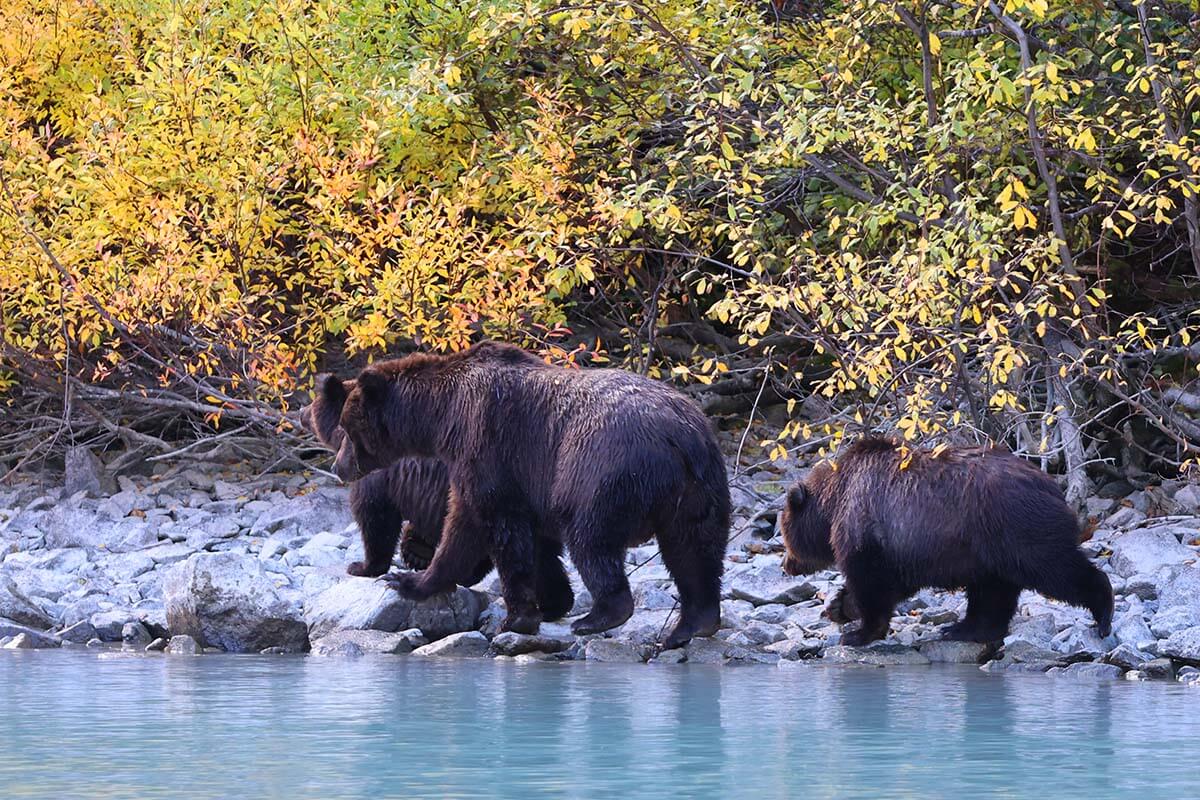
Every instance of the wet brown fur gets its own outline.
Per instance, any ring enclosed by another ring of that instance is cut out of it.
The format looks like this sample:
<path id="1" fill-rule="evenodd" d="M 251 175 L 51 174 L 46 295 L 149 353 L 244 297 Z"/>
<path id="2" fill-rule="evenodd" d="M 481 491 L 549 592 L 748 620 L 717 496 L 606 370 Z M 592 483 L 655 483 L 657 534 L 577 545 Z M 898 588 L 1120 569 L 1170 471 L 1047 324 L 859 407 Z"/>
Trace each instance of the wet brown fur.
<path id="1" fill-rule="evenodd" d="M 431 458 L 402 458 L 385 468 L 370 472 L 350 485 L 350 508 L 362 536 L 365 560 L 350 564 L 346 572 L 352 575 L 375 577 L 390 571 L 398 539 L 401 559 L 410 569 L 424 569 L 430 564 L 440 538 L 448 507 L 450 485 L 449 472 L 442 462 Z M 356 383 L 324 375 L 318 377 L 313 402 L 301 410 L 302 425 L 335 452 L 340 449 L 345 434 L 339 425 L 343 404 Z M 539 549 L 536 573 L 536 593 L 539 608 L 546 619 L 558 619 L 567 614 L 574 604 L 574 595 L 560 559 L 561 545 L 549 544 Z M 463 584 L 469 586 L 481 581 L 492 569 L 491 558 L 484 554 L 464 577 Z"/>
<path id="2" fill-rule="evenodd" d="M 372 472 L 350 485 L 350 507 L 363 539 L 365 561 L 352 563 L 348 569 L 349 574 L 374 577 L 384 574 L 391 568 L 393 555 L 405 521 L 409 523 L 400 542 L 402 560 L 408 567 L 421 568 L 428 565 L 439 539 L 446 512 L 449 484 L 448 470 L 441 463 L 431 459 L 401 459 L 386 469 Z M 335 452 L 340 448 L 344 434 L 340 427 L 340 417 L 344 401 L 354 386 L 354 381 L 342 381 L 331 375 L 318 376 L 313 401 L 301 410 L 302 425 L 323 444 Z"/>
<path id="3" fill-rule="evenodd" d="M 719 592 L 730 510 L 724 463 L 707 419 L 691 401 L 664 384 L 618 370 L 574 370 L 551 366 L 515 347 L 488 342 L 451 356 L 415 355 L 364 369 L 344 406 L 340 424 L 347 433 L 334 468 L 346 479 L 387 466 L 399 457 L 438 457 L 449 466 L 453 489 L 441 543 L 429 568 L 421 574 L 395 576 L 394 586 L 406 596 L 420 598 L 448 590 L 483 553 L 490 554 L 499 571 L 508 612 L 505 627 L 522 632 L 536 631 L 541 616 L 533 600 L 531 570 L 538 550 L 548 542 L 565 543 L 595 601 L 591 612 L 572 626 L 577 633 L 600 632 L 624 623 L 634 605 L 624 570 L 624 550 L 657 535 L 663 559 L 676 582 L 681 602 L 680 621 L 665 642 L 671 648 L 696 635 L 712 635 L 720 622 Z"/>
<path id="4" fill-rule="evenodd" d="M 862 627 L 843 636 L 844 643 L 856 646 L 886 636 L 894 604 L 923 587 L 966 588 L 969 603 L 966 617 L 943 632 L 948 639 L 991 641 L 1005 637 L 1021 589 L 1033 589 L 1049 597 L 1091 610 L 1102 636 L 1109 635 L 1114 601 L 1109 580 L 1079 550 L 1080 526 L 1053 479 L 1020 458 L 1000 449 L 955 446 L 936 453 L 911 449 L 911 462 L 902 470 L 903 455 L 898 442 L 868 437 L 847 448 L 834 467 L 823 463 L 790 490 L 780 522 L 787 549 L 783 569 L 790 574 L 804 574 L 836 564 L 847 578 L 838 622 L 861 616 Z"/>

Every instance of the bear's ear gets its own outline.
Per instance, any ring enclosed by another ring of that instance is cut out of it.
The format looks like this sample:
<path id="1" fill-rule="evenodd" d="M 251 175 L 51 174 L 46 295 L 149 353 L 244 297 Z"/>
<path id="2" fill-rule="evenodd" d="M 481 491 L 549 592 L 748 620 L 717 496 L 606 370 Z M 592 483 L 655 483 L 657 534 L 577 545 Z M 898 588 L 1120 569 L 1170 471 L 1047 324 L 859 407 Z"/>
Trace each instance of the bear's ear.
<path id="1" fill-rule="evenodd" d="M 357 384 L 366 399 L 377 401 L 385 396 L 390 382 L 386 374 L 374 367 L 369 367 L 360 373 L 357 379 Z"/>
<path id="2" fill-rule="evenodd" d="M 807 500 L 809 495 L 807 488 L 801 483 L 797 483 L 788 491 L 787 501 L 790 507 L 793 512 L 798 511 L 803 507 Z"/>
<path id="3" fill-rule="evenodd" d="M 324 374 L 317 377 L 317 385 L 324 401 L 332 405 L 340 407 L 345 401 L 347 394 L 343 381 L 331 374 Z"/>

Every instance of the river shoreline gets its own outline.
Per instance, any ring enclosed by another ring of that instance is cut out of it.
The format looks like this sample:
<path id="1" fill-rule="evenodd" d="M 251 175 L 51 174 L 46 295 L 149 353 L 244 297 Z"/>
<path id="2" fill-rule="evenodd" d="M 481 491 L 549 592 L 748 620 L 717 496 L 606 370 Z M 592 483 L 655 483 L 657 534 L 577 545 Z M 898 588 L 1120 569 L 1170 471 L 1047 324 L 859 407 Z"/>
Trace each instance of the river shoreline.
<path id="1" fill-rule="evenodd" d="M 569 660 L 671 663 L 780 664 L 819 659 L 826 663 L 885 666 L 944 662 L 977 664 L 986 672 L 1040 672 L 1089 679 L 1173 680 L 1200 685 L 1200 499 L 1199 487 L 1178 482 L 1122 493 L 1107 486 L 1087 503 L 1095 531 L 1083 547 L 1115 585 L 1116 605 L 1113 634 L 1100 640 L 1087 613 L 1025 591 L 1005 642 L 987 645 L 939 641 L 939 628 L 958 619 L 966 606 L 963 593 L 924 590 L 899 605 L 887 639 L 865 648 L 841 647 L 839 628 L 822 614 L 843 581 L 836 571 L 789 579 L 779 568 L 781 545 L 773 524 L 782 490 L 803 471 L 769 466 L 739 474 L 731 481 L 735 515 L 726 562 L 720 632 L 680 650 L 661 652 L 655 644 L 677 610 L 673 586 L 653 543 L 628 550 L 627 562 L 637 611 L 626 624 L 602 636 L 574 637 L 567 620 L 543 624 L 537 637 L 498 632 L 504 613 L 494 572 L 476 586 L 419 604 L 403 600 L 376 580 L 346 576 L 345 566 L 362 556 L 358 533 L 347 510 L 346 489 L 318 473 L 251 474 L 235 468 L 159 467 L 156 474 L 107 477 L 98 465 L 66 487 L 26 480 L 0 489 L 0 647 L 11 649 L 102 646 L 185 654 L 211 652 L 308 652 L 315 656 L 412 653 L 414 657 L 489 657 L 523 662 Z M 591 599 L 568 563 L 578 600 L 571 617 L 586 612 Z"/>

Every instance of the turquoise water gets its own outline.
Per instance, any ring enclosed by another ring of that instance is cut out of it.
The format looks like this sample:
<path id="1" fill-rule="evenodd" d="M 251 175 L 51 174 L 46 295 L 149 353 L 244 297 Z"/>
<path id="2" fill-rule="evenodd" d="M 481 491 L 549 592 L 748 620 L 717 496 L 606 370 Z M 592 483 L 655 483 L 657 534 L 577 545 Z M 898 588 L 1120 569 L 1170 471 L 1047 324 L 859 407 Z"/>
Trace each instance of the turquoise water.
<path id="1" fill-rule="evenodd" d="M 510 663 L 383 657 L 357 659 L 247 656 L 145 657 L 83 651 L 36 652 L 0 651 L 0 796 L 7 798 L 165 798 L 654 797 L 857 798 L 1190 797 L 1200 791 L 1200 690 L 1172 684 L 1099 683 L 1036 675 L 988 676 L 971 667 L 869 669 L 808 666 L 794 668 Z"/>

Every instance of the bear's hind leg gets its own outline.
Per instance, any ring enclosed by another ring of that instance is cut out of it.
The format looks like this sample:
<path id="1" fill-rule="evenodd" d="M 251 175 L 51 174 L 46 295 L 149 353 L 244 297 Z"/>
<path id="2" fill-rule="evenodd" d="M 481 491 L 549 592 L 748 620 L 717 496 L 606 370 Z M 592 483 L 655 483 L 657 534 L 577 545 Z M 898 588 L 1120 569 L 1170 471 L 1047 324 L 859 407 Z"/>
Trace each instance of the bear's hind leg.
<path id="1" fill-rule="evenodd" d="M 1048 597 L 1079 607 L 1089 609 L 1096 623 L 1098 635 L 1106 638 L 1111 632 L 1114 602 L 1111 584 L 1107 576 L 1090 562 L 1078 547 L 1072 547 L 1047 563 L 1041 572 L 1028 581 L 1029 587 Z"/>
<path id="2" fill-rule="evenodd" d="M 723 547 L 718 550 L 718 543 L 723 546 L 726 536 L 708 536 L 702 531 L 682 532 L 676 528 L 659 534 L 658 543 L 663 561 L 676 584 L 680 602 L 680 620 L 663 642 L 663 648 L 668 650 L 683 646 L 693 637 L 708 637 L 716 634 L 720 624 L 720 586 L 723 567 Z"/>
<path id="3" fill-rule="evenodd" d="M 1003 639 L 1007 634 L 1011 619 L 1016 610 L 1020 587 L 1012 582 L 997 578 L 989 578 L 967 585 L 968 608 L 964 619 L 943 629 L 942 638 L 949 641 L 991 642 Z"/>
<path id="4" fill-rule="evenodd" d="M 855 552 L 847 558 L 843 570 L 846 576 L 846 585 L 851 593 L 862 622 L 858 629 L 844 633 L 840 641 L 847 646 L 858 647 L 887 636 L 891 619 L 896 603 L 906 595 L 876 549 Z"/>
<path id="5" fill-rule="evenodd" d="M 553 621 L 561 618 L 569 613 L 574 604 L 575 596 L 561 559 L 562 546 L 559 541 L 545 537 L 537 536 L 534 541 L 535 557 L 535 591 L 538 605 L 544 620 Z"/>
<path id="6" fill-rule="evenodd" d="M 593 606 L 590 612 L 572 624 L 572 632 L 577 635 L 586 635 L 605 631 L 623 624 L 632 616 L 634 608 L 633 598 L 624 569 L 625 538 L 615 537 L 621 543 L 601 547 L 595 542 L 588 539 L 589 532 L 582 535 L 573 531 L 567 540 L 571 558 L 593 598 Z"/>
<path id="7" fill-rule="evenodd" d="M 525 520 L 514 518 L 503 518 L 492 524 L 493 534 L 492 559 L 499 575 L 507 614 L 501 630 L 525 634 L 537 634 L 543 615 L 539 609 L 535 587 L 538 578 L 535 541 L 532 527 Z"/>

